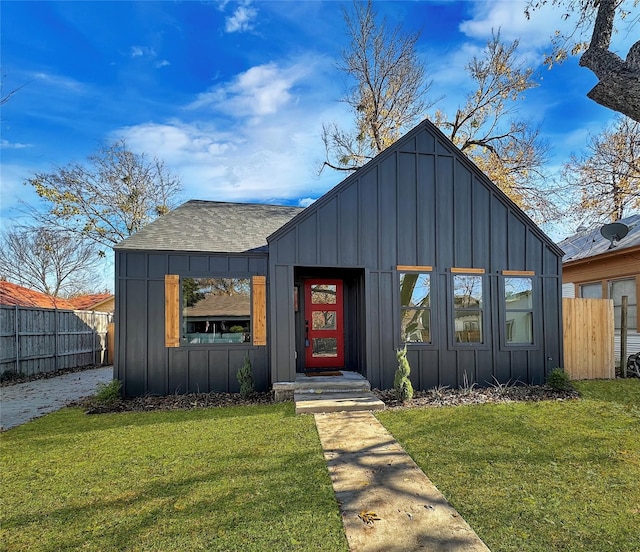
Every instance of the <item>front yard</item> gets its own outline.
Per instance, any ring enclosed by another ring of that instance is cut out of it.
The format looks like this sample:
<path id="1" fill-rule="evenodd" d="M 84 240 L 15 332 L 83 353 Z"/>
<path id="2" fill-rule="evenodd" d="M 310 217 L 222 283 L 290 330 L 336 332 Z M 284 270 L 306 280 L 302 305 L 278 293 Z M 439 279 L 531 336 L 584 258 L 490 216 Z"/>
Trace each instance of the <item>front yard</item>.
<path id="1" fill-rule="evenodd" d="M 610 381 L 576 382 L 584 398 L 578 401 L 521 403 L 388 411 L 378 414 L 379 419 L 493 551 L 554 551 L 637 552 L 640 548 L 640 379 Z"/>
<path id="2" fill-rule="evenodd" d="M 347 551 L 339 512 L 311 416 L 294 416 L 292 403 L 168 412 L 133 412 L 88 416 L 79 409 L 66 409 L 0 435 L 0 549 L 15 551 L 93 550 L 97 551 L 288 550 Z M 389 410 L 378 416 L 493 551 L 559 551 L 628 552 L 640 550 L 640 380 L 578 383 L 584 400 Z"/>
<path id="3" fill-rule="evenodd" d="M 343 528 L 312 417 L 294 416 L 292 403 L 266 406 L 222 408 L 190 411 L 112 414 L 87 416 L 79 409 L 66 409 L 0 435 L 1 510 L 0 549 L 10 551 L 60 551 L 65 550 L 110 551 L 243 551 L 288 550 L 347 551 Z"/>

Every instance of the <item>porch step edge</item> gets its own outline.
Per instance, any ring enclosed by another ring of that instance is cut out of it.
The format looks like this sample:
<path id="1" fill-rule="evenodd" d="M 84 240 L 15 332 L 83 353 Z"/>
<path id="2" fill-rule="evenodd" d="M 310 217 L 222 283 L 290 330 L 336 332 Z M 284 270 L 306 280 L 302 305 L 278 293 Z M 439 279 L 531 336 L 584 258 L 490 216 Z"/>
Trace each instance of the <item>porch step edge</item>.
<path id="1" fill-rule="evenodd" d="M 384 410 L 385 404 L 376 397 L 373 393 L 369 392 L 347 393 L 343 392 L 335 393 L 322 393 L 318 394 L 304 393 L 301 394 L 296 392 L 294 396 L 296 414 L 311 413 L 319 413 L 349 411 L 373 411 Z"/>

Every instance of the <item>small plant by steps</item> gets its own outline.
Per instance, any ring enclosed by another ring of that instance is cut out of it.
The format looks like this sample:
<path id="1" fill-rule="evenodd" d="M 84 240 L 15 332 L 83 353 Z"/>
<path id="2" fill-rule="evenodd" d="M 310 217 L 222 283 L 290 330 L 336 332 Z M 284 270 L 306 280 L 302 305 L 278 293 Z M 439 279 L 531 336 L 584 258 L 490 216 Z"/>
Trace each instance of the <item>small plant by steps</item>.
<path id="1" fill-rule="evenodd" d="M 407 352 L 406 344 L 403 349 L 397 351 L 398 368 L 394 377 L 394 387 L 398 400 L 405 402 L 409 401 L 412 399 L 414 391 L 410 379 L 409 381 L 410 369 L 410 365 L 406 356 Z"/>

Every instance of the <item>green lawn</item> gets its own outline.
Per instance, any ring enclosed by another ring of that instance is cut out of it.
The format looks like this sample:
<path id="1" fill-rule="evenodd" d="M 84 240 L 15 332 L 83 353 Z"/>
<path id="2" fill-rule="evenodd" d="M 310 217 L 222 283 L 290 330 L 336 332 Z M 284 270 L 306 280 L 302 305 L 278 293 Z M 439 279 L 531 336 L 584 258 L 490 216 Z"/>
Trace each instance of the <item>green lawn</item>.
<path id="1" fill-rule="evenodd" d="M 132 413 L 88 416 L 78 409 L 66 409 L 0 435 L 0 550 L 59 551 L 66 550 L 117 551 L 234 551 L 299 550 L 346 551 L 348 546 L 312 417 L 294 416 L 292 404 L 172 412 Z"/>
<path id="2" fill-rule="evenodd" d="M 575 383 L 585 398 L 580 401 L 508 404 L 390 411 L 380 413 L 378 417 L 493 551 L 557 551 L 636 552 L 640 550 L 640 379 L 629 380 L 582 382 Z"/>

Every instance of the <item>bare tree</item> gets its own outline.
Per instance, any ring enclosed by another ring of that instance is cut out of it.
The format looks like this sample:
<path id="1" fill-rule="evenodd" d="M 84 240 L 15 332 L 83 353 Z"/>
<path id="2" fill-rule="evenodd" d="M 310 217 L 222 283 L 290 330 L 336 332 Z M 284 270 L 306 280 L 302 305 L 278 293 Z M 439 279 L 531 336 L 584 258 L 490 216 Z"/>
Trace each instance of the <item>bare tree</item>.
<path id="1" fill-rule="evenodd" d="M 72 295 L 81 290 L 91 289 L 95 281 L 95 270 L 100 259 L 94 244 L 69 233 L 43 228 L 25 227 L 6 230 L 0 238 L 0 275 L 5 279 L 55 297 Z"/>
<path id="2" fill-rule="evenodd" d="M 518 205 L 540 223 L 559 217 L 549 187 L 545 183 L 546 175 L 544 171 L 548 150 L 547 145 L 539 139 L 539 130 L 526 121 L 516 119 L 517 102 L 523 98 L 526 91 L 537 86 L 533 70 L 517 59 L 518 40 L 508 45 L 501 42 L 499 33 L 494 33 L 480 58 L 476 56 L 467 64 L 466 70 L 477 87 L 468 93 L 465 104 L 457 109 L 454 116 L 449 116 L 441 110 L 437 110 L 433 118 L 436 125 L 472 160 Z"/>
<path id="3" fill-rule="evenodd" d="M 592 223 L 596 222 L 615 221 L 625 217 L 633 210 L 640 210 L 640 123 L 623 116 L 618 116 L 613 124 L 606 128 L 598 135 L 589 137 L 585 154 L 579 157 L 572 155 L 571 160 L 563 167 L 562 179 L 571 186 L 576 197 L 572 214 L 577 218 L 583 220 L 587 219 Z"/>
<path id="4" fill-rule="evenodd" d="M 570 53 L 576 55 L 581 53 L 580 65 L 591 70 L 599 80 L 598 84 L 589 91 L 587 97 L 608 108 L 621 113 L 640 122 L 640 41 L 636 41 L 630 48 L 624 60 L 616 53 L 610 50 L 612 34 L 617 31 L 617 25 L 626 22 L 631 29 L 640 19 L 640 15 L 631 11 L 640 4 L 639 0 L 530 0 L 524 14 L 529 18 L 531 12 L 548 3 L 564 8 L 563 20 L 575 16 L 575 24 L 569 34 L 556 31 L 552 39 L 553 51 L 545 60 L 548 65 L 564 61 Z M 592 28 L 592 32 L 589 40 L 584 40 L 584 36 Z"/>
<path id="5" fill-rule="evenodd" d="M 423 117 L 426 109 L 425 95 L 430 86 L 425 77 L 425 69 L 418 57 L 416 46 L 420 33 L 410 34 L 402 33 L 401 25 L 389 30 L 385 19 L 379 21 L 371 0 L 366 5 L 354 0 L 353 13 L 343 12 L 350 44 L 342 53 L 338 68 L 355 82 L 342 100 L 350 106 L 355 116 L 354 129 L 348 130 L 340 129 L 336 124 L 324 124 L 322 136 L 326 152 L 326 159 L 322 165 L 338 170 L 352 171 L 360 167 L 395 141 Z"/>
<path id="6" fill-rule="evenodd" d="M 168 212 L 173 206 L 181 190 L 180 179 L 168 171 L 162 161 L 154 157 L 151 161 L 143 154 L 134 153 L 128 149 L 123 140 L 104 147 L 89 157 L 86 164 L 75 163 L 58 169 L 51 173 L 39 173 L 27 181 L 43 200 L 46 207 L 44 211 L 33 208 L 29 212 L 37 222 L 47 228 L 65 230 L 104 246 L 110 247 L 136 232 L 155 218 Z"/>

